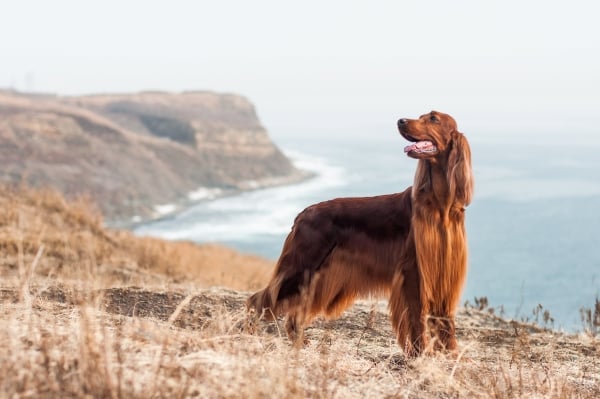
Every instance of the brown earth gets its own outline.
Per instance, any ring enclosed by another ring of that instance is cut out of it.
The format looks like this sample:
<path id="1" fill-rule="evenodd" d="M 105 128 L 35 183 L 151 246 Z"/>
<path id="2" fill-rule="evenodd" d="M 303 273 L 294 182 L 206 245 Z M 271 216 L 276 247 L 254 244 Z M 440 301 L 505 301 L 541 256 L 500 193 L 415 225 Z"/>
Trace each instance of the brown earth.
<path id="1" fill-rule="evenodd" d="M 307 345 L 295 349 L 282 333 L 282 323 L 252 323 L 246 315 L 244 303 L 248 293 L 217 287 L 206 289 L 180 287 L 172 291 L 135 287 L 121 287 L 89 291 L 58 286 L 41 287 L 30 285 L 29 297 L 19 300 L 19 290 L 5 288 L 0 291 L 1 313 L 0 347 L 5 355 L 0 361 L 0 388 L 7 396 L 64 397 L 190 397 L 214 398 L 229 397 L 259 398 L 278 397 L 353 398 L 376 397 L 442 398 L 453 397 L 505 398 L 528 397 L 561 398 L 596 398 L 600 393 L 600 342 L 591 336 L 562 334 L 530 325 L 500 319 L 487 312 L 469 308 L 459 310 L 458 319 L 459 354 L 425 356 L 417 359 L 407 359 L 396 345 L 384 302 L 359 301 L 338 320 L 317 322 L 306 331 Z"/>
<path id="2" fill-rule="evenodd" d="M 182 207 L 194 201 L 188 194 L 201 188 L 216 189 L 223 193 L 297 181 L 307 176 L 298 171 L 273 143 L 260 123 L 253 106 L 246 98 L 237 95 L 206 92 L 164 93 L 148 92 L 133 94 L 68 97 L 45 95 L 30 95 L 0 90 L 0 182 L 38 187 L 53 187 L 72 199 L 84 194 L 93 199 L 110 222 L 131 220 L 135 215 L 143 219 L 161 216 L 155 206 L 173 203 Z"/>

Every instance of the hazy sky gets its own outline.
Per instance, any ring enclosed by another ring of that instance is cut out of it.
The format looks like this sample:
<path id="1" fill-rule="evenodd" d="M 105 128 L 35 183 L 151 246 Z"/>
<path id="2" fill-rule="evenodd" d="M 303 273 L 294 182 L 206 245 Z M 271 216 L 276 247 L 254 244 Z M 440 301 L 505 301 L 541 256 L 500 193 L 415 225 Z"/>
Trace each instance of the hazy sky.
<path id="1" fill-rule="evenodd" d="M 0 87 L 67 94 L 138 91 L 151 89 L 174 90 L 204 89 L 244 94 L 255 104 L 262 122 L 274 134 L 374 134 L 393 129 L 398 116 L 415 117 L 434 108 L 455 115 L 462 129 L 496 134 L 551 130 L 569 134 L 582 131 L 600 133 L 600 4 L 596 1 L 362 1 L 162 1 L 50 1 L 0 1 Z"/>

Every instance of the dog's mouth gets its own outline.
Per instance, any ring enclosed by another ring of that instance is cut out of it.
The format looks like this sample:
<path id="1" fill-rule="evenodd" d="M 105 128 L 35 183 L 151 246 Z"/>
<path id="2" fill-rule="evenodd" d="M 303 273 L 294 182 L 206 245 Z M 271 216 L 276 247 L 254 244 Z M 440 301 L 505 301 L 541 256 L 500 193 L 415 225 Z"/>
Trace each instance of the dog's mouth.
<path id="1" fill-rule="evenodd" d="M 438 150 L 434 143 L 428 140 L 416 141 L 417 141 L 403 149 L 406 154 L 412 153 L 421 154 L 429 154 L 436 153 Z M 412 137 L 409 138 L 412 139 Z"/>

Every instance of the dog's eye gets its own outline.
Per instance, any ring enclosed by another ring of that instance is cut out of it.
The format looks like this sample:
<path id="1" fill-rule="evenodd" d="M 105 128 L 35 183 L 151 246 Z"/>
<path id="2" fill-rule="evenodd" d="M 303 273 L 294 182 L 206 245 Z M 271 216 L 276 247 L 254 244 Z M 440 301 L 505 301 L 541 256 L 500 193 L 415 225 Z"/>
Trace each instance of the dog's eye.
<path id="1" fill-rule="evenodd" d="M 438 123 L 439 122 L 439 118 L 437 116 L 433 115 L 430 116 L 430 121 L 436 123 Z"/>

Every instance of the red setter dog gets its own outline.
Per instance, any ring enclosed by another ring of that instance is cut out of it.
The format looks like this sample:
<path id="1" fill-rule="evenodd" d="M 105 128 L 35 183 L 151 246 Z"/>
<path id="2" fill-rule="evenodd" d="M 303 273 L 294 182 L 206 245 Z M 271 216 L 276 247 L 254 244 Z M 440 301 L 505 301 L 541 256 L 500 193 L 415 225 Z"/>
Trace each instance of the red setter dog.
<path id="1" fill-rule="evenodd" d="M 464 223 L 465 207 L 470 203 L 473 190 L 470 149 L 467 140 L 457 129 L 456 121 L 448 115 L 433 111 L 414 120 L 401 118 L 398 122 L 399 133 L 412 144 L 403 149 L 407 155 L 418 160 L 414 184 L 402 193 L 362 198 L 341 198 L 323 202 L 308 207 L 297 216 L 291 231 L 286 239 L 273 276 L 267 287 L 251 296 L 246 305 L 269 318 L 285 314 L 287 334 L 294 340 L 301 338 L 304 326 L 318 315 L 337 316 L 357 298 L 369 295 L 388 295 L 391 319 L 399 343 L 410 356 L 418 355 L 428 348 L 454 350 L 456 345 L 454 316 L 466 274 L 467 248 Z"/>

